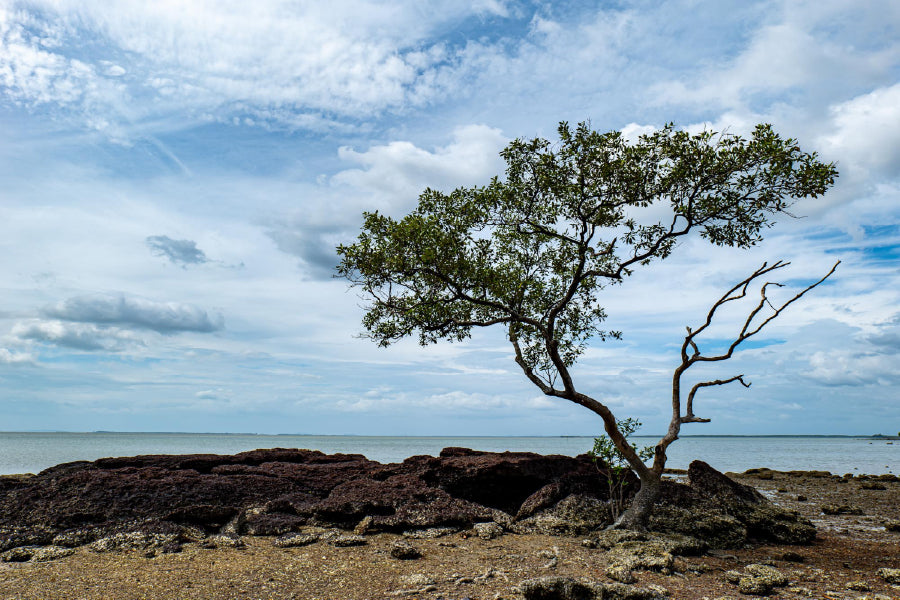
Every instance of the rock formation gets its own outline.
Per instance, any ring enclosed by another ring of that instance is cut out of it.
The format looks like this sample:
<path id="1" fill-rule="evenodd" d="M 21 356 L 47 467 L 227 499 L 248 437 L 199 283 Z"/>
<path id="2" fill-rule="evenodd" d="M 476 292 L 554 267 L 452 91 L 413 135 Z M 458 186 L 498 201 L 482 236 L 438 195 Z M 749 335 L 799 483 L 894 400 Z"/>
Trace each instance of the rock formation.
<path id="1" fill-rule="evenodd" d="M 492 453 L 447 447 L 438 457 L 414 456 L 400 463 L 381 464 L 356 454 L 327 455 L 317 451 L 285 449 L 257 450 L 229 456 L 209 455 L 143 456 L 61 464 L 30 478 L 7 479 L 0 490 L 0 552 L 27 546 L 76 547 L 118 535 L 138 532 L 168 540 L 161 551 L 175 550 L 171 540 L 258 535 L 286 536 L 311 526 L 344 529 L 361 535 L 381 531 L 433 530 L 440 527 L 470 528 L 478 523 L 491 523 L 492 536 L 505 531 L 584 535 L 610 524 L 606 480 L 590 457 L 544 456 L 532 453 Z M 658 529 L 700 537 L 712 546 L 739 545 L 752 538 L 808 543 L 816 533 L 810 524 L 776 508 L 754 490 L 735 483 L 703 463 L 693 463 L 689 473 L 690 485 L 668 482 L 654 524 Z"/>

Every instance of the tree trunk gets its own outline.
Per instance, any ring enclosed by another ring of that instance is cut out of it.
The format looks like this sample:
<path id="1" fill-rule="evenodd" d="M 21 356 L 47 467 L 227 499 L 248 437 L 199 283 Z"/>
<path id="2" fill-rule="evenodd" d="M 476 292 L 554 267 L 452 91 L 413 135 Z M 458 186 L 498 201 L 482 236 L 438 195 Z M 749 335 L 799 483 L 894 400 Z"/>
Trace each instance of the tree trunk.
<path id="1" fill-rule="evenodd" d="M 641 476 L 641 487 L 633 499 L 631 504 L 628 508 L 609 529 L 626 529 L 640 531 L 646 531 L 648 520 L 661 493 L 661 476 L 653 471 L 649 472 Z"/>

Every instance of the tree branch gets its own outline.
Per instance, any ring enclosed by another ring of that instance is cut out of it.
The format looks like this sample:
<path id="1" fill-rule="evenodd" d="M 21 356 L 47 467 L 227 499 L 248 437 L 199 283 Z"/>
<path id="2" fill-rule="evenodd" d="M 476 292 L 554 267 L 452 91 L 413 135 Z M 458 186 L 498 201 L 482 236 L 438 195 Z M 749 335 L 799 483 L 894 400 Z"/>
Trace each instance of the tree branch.
<path id="1" fill-rule="evenodd" d="M 677 439 L 682 424 L 688 423 L 709 422 L 709 420 L 696 417 L 693 412 L 693 402 L 698 389 L 705 387 L 723 385 L 736 381 L 749 388 L 750 384 L 744 381 L 741 375 L 722 380 L 715 380 L 698 383 L 691 388 L 686 401 L 686 415 L 681 415 L 681 378 L 685 371 L 698 362 L 708 362 L 728 360 L 739 345 L 760 331 L 769 323 L 776 318 L 791 304 L 822 283 L 832 275 L 841 261 L 837 261 L 825 275 L 817 281 L 803 289 L 778 307 L 772 304 L 767 295 L 768 285 L 782 286 L 782 284 L 767 282 L 760 287 L 761 299 L 746 318 L 739 333 L 724 354 L 713 356 L 703 356 L 694 338 L 710 326 L 719 308 L 728 303 L 746 297 L 749 286 L 757 279 L 775 270 L 782 268 L 790 264 L 779 260 L 771 266 L 765 263 L 748 277 L 734 285 L 712 305 L 703 324 L 695 329 L 687 327 L 687 334 L 681 347 L 681 363 L 673 372 L 672 393 L 672 415 L 667 433 L 658 443 L 652 469 L 660 475 L 666 462 L 665 449 Z M 754 319 L 767 304 L 774 311 L 756 327 L 752 326 Z"/>
<path id="2" fill-rule="evenodd" d="M 783 284 L 768 282 L 762 286 L 760 291 L 761 297 L 760 301 L 748 316 L 739 334 L 729 347 L 727 353 L 711 357 L 697 356 L 691 359 L 692 363 L 698 361 L 708 362 L 725 360 L 731 357 L 735 349 L 742 343 L 759 332 L 768 324 L 776 318 L 791 304 L 822 283 L 832 275 L 841 261 L 837 261 L 831 268 L 827 274 L 814 283 L 808 286 L 785 302 L 755 328 L 750 330 L 751 323 L 763 307 L 767 304 L 771 304 L 766 294 L 767 286 L 772 285 L 783 287 Z M 747 284 L 758 276 L 752 276 Z M 714 306 L 710 314 L 711 315 L 718 306 Z M 782 266 L 789 264 L 785 262 Z"/>
<path id="3" fill-rule="evenodd" d="M 698 383 L 693 386 L 688 395 L 686 403 L 686 415 L 681 418 L 681 423 L 700 422 L 710 422 L 710 419 L 703 419 L 696 417 L 693 413 L 693 401 L 696 393 L 700 388 L 704 387 L 724 385 L 738 380 L 744 387 L 748 388 L 752 385 L 743 380 L 743 374 L 723 380 L 716 380 Z"/>

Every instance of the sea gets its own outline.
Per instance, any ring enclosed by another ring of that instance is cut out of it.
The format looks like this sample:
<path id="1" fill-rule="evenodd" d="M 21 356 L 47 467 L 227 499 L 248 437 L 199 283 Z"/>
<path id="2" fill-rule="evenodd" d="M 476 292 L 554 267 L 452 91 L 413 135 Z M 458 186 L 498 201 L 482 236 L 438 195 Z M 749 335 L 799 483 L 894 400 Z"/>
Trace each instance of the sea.
<path id="1" fill-rule="evenodd" d="M 445 447 L 463 447 L 488 451 L 523 451 L 574 456 L 592 449 L 594 439 L 586 437 L 452 437 L 224 434 L 220 433 L 30 432 L 0 432 L 0 474 L 36 473 L 60 463 L 116 456 L 131 456 L 143 454 L 189 454 L 198 453 L 231 454 L 248 450 L 270 448 L 300 448 L 318 450 L 327 453 L 355 453 L 383 463 L 399 462 L 413 455 L 436 455 Z M 872 437 L 828 436 L 685 436 L 669 447 L 667 467 L 685 469 L 692 460 L 701 459 L 721 471 L 741 472 L 751 468 L 765 467 L 778 470 L 823 470 L 838 474 L 900 474 L 900 440 Z M 631 439 L 637 446 L 652 445 L 660 438 L 649 436 L 636 436 Z"/>

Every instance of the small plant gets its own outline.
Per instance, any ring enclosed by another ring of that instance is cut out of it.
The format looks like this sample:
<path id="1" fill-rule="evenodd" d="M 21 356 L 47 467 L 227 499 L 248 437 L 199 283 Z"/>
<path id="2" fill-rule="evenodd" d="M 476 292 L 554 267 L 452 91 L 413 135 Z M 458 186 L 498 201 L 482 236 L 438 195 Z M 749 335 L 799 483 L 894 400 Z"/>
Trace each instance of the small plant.
<path id="1" fill-rule="evenodd" d="M 626 489 L 630 483 L 627 477 L 632 470 L 625 457 L 615 446 L 612 440 L 604 434 L 594 440 L 593 449 L 588 452 L 598 469 L 606 475 L 607 484 L 609 488 L 610 507 L 613 521 L 616 521 L 625 509 Z M 641 422 L 634 418 L 627 418 L 623 420 L 617 420 L 617 426 L 627 440 L 632 435 L 642 426 Z M 640 449 L 632 445 L 641 460 L 646 461 L 653 457 L 655 449 L 651 446 L 647 446 Z"/>

